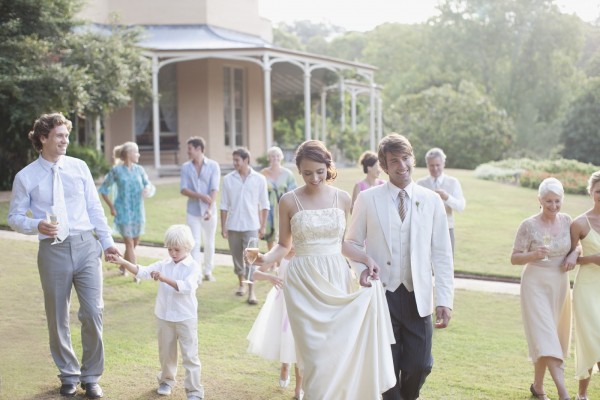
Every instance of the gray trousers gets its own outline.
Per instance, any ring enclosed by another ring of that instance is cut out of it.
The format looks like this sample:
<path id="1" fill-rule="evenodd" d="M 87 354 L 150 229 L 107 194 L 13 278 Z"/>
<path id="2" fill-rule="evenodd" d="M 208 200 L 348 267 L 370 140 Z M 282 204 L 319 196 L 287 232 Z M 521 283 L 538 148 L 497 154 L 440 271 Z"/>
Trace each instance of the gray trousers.
<path id="1" fill-rule="evenodd" d="M 38 256 L 38 266 L 43 292 L 49 335 L 50 350 L 55 363 L 60 372 L 59 377 L 62 383 L 94 383 L 98 381 L 104 370 L 104 349 L 102 339 L 102 317 L 104 305 L 102 295 L 103 283 L 101 258 L 103 249 L 91 232 L 70 236 L 63 243 L 51 245 L 53 238 L 40 241 Z M 71 292 L 74 286 L 80 305 L 77 317 L 81 323 L 82 360 L 81 368 L 74 351 L 71 340 L 69 311 Z"/>
<path id="2" fill-rule="evenodd" d="M 234 231 L 228 230 L 228 242 L 233 261 L 235 274 L 239 276 L 242 275 L 247 277 L 248 268 L 245 264 L 243 258 L 243 253 L 248 243 L 249 239 L 253 237 L 258 238 L 258 231 Z"/>

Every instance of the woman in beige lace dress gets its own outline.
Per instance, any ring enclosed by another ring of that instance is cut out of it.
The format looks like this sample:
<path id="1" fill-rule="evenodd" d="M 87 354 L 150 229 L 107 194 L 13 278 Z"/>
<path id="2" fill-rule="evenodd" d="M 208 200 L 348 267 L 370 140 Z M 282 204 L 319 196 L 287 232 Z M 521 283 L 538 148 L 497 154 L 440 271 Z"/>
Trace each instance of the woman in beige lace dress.
<path id="1" fill-rule="evenodd" d="M 530 388 L 532 395 L 539 399 L 547 399 L 543 385 L 546 369 L 548 369 L 556 386 L 560 400 L 570 399 L 564 381 L 564 358 L 568 357 L 571 327 L 571 312 L 569 279 L 567 271 L 572 269 L 575 265 L 579 250 L 571 251 L 570 229 L 571 219 L 568 215 L 560 212 L 564 197 L 564 191 L 561 182 L 554 178 L 547 178 L 540 184 L 538 195 L 540 206 L 540 212 L 526 219 L 520 224 L 514 244 L 511 260 L 512 265 L 525 265 L 521 278 L 521 306 L 523 323 L 529 350 L 529 355 L 534 365 L 534 381 Z"/>

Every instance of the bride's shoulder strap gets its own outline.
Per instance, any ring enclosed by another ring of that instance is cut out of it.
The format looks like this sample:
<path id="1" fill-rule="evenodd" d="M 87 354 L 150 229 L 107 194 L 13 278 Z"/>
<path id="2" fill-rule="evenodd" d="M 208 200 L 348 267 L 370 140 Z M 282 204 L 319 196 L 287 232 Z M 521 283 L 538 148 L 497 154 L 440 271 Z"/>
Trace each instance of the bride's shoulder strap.
<path id="1" fill-rule="evenodd" d="M 338 199 L 339 191 L 341 191 L 337 188 L 335 188 L 335 192 L 334 199 L 333 203 L 332 208 L 338 208 Z"/>
<path id="2" fill-rule="evenodd" d="M 296 190 L 298 189 L 295 189 L 291 191 L 293 197 L 297 206 L 298 210 L 303 210 L 303 208 L 296 194 Z"/>

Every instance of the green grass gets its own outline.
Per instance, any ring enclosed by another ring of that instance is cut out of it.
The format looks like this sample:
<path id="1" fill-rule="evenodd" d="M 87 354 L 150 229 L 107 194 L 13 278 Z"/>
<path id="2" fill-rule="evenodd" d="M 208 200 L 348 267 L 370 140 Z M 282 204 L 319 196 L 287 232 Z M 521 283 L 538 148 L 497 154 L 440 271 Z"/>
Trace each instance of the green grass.
<path id="1" fill-rule="evenodd" d="M 539 211 L 536 191 L 511 185 L 477 179 L 471 170 L 454 170 L 448 169 L 447 173 L 460 179 L 467 202 L 465 211 L 455 216 L 456 223 L 455 234 L 456 238 L 455 271 L 460 272 L 515 278 L 519 277 L 522 267 L 510 265 L 510 258 L 514 237 L 519 224 L 525 218 Z M 162 184 L 158 182 L 156 196 L 146 200 L 147 225 L 145 234 L 141 237 L 143 242 L 162 244 L 164 232 L 169 225 L 177 223 L 185 223 L 186 205 L 186 198 L 179 194 L 179 183 Z M 351 193 L 354 183 L 363 178 L 364 174 L 357 168 L 347 168 L 338 170 L 338 177 L 333 185 Z M 567 195 L 562 210 L 574 217 L 588 209 L 592 205 L 589 196 L 579 195 Z M 228 252 L 228 242 L 221 237 L 219 224 L 216 240 L 217 251 Z M 0 225 L 7 225 L 8 202 L 0 202 Z M 415 180 L 428 174 L 426 169 L 417 168 L 413 175 Z M 297 180 L 300 185 L 302 180 L 297 175 Z M 261 241 L 264 251 L 267 246 Z M 106 216 L 110 214 L 105 206 Z"/>
<path id="2" fill-rule="evenodd" d="M 454 317 L 448 329 L 434 332 L 434 368 L 421 394 L 421 400 L 474 399 L 529 399 L 528 388 L 533 378 L 533 368 L 527 357 L 527 350 L 520 318 L 519 300 L 517 296 L 471 292 L 459 290 L 456 294 Z M 57 372 L 49 353 L 41 289 L 36 264 L 37 243 L 5 239 L 0 245 L 2 256 L 0 271 L 0 399 L 59 399 Z M 202 377 L 207 399 L 229 400 L 234 399 L 262 399 L 287 400 L 293 396 L 293 383 L 286 391 L 278 387 L 279 364 L 246 353 L 246 337 L 260 307 L 250 307 L 240 298 L 235 296 L 236 280 L 229 267 L 216 267 L 217 282 L 203 285 L 198 291 L 200 356 L 203 368 Z M 114 265 L 105 265 L 105 328 L 106 368 L 101 383 L 108 399 L 128 400 L 159 399 L 155 391 L 157 385 L 155 377 L 159 369 L 153 311 L 157 284 L 148 280 L 137 286 L 119 275 Z M 76 315 L 78 303 L 74 294 L 71 313 L 73 340 L 77 354 L 81 354 L 79 326 Z M 566 361 L 566 381 L 570 393 L 575 393 L 577 384 L 574 378 L 574 362 L 571 356 Z M 600 381 L 595 375 L 590 386 L 590 398 L 600 397 Z M 177 386 L 173 398 L 183 398 L 183 370 L 180 366 Z M 547 373 L 546 390 L 551 398 L 556 398 L 556 389 Z M 267 284 L 258 284 L 259 299 L 264 300 L 269 288 Z M 140 263 L 148 263 L 150 259 L 141 259 Z M 83 398 L 80 391 L 76 399 Z"/>
<path id="3" fill-rule="evenodd" d="M 528 390 L 533 374 L 521 325 L 518 297 L 513 296 L 457 291 L 454 316 L 449 329 L 434 332 L 435 367 L 422 392 L 421 399 L 529 399 Z M 0 243 L 0 317 L 0 399 L 57 399 L 57 372 L 48 350 L 46 325 L 36 260 L 37 245 L 30 242 L 7 240 Z M 215 272 L 218 282 L 204 285 L 198 292 L 200 355 L 203 366 L 203 381 L 208 399 L 290 399 L 294 391 L 278 388 L 278 363 L 265 361 L 246 353 L 246 336 L 260 308 L 250 307 L 233 294 L 237 282 L 229 268 L 218 267 Z M 101 382 L 109 399 L 158 399 L 155 376 L 159 369 L 153 315 L 156 284 L 148 281 L 135 285 L 119 276 L 114 266 L 105 266 L 105 324 L 106 370 Z M 448 173 L 460 178 L 467 201 L 467 209 L 456 217 L 456 271 L 517 277 L 522 267 L 511 266 L 509 260 L 515 233 L 521 220 L 539 211 L 535 190 L 476 179 L 471 171 L 449 169 Z M 165 228 L 172 224 L 185 222 L 185 198 L 179 194 L 179 184 L 159 184 L 156 196 L 146 202 L 148 225 L 142 240 L 161 244 Z M 584 211 L 592 204 L 587 196 L 568 195 L 562 210 L 574 216 Z M 335 185 L 347 191 L 364 175 L 357 169 L 341 169 Z M 73 296 L 72 320 L 74 345 L 80 355 L 79 324 L 77 320 L 77 298 Z M 575 392 L 577 383 L 574 379 L 573 357 L 567 359 L 566 378 L 570 394 Z M 594 376 L 590 389 L 590 398 L 600 397 L 600 381 Z M 0 225 L 6 225 L 8 202 L 0 202 Z M 552 399 L 557 396 L 554 387 L 548 375 L 545 388 Z M 217 248 L 226 252 L 228 244 L 217 234 Z M 265 300 L 268 285 L 258 285 L 259 298 Z M 184 398 L 180 384 L 174 392 L 174 398 Z M 414 179 L 426 175 L 426 170 L 416 169 Z M 180 383 L 184 371 L 180 368 Z M 141 263 L 152 261 L 141 259 Z"/>

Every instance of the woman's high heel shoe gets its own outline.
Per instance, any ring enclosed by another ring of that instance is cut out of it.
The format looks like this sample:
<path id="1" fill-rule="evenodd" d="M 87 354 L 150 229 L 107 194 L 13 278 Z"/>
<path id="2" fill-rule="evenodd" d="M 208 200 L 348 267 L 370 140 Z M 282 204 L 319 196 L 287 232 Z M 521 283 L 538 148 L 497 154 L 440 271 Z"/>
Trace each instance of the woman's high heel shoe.
<path id="1" fill-rule="evenodd" d="M 537 393 L 534 388 L 533 384 L 531 384 L 530 389 L 531 392 L 533 396 L 534 397 L 540 400 L 549 400 L 549 399 L 545 393 Z"/>
<path id="2" fill-rule="evenodd" d="M 285 380 L 279 379 L 279 384 L 281 388 L 287 388 L 290 382 L 290 375 L 288 374 L 287 378 Z"/>

